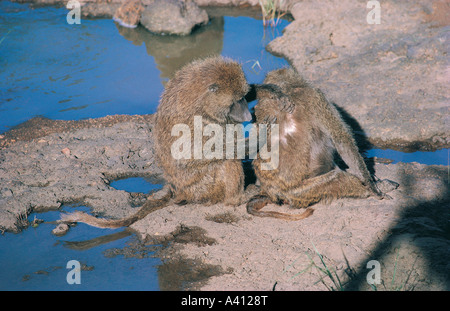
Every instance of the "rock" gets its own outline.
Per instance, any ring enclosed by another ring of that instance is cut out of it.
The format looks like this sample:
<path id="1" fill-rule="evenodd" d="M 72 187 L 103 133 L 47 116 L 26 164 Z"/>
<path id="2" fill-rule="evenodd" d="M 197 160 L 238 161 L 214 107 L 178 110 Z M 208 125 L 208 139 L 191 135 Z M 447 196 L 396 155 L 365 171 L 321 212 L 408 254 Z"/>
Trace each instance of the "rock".
<path id="1" fill-rule="evenodd" d="M 260 0 L 195 0 L 196 4 L 199 6 L 207 6 L 224 7 L 228 6 L 229 7 L 245 7 L 252 6 L 250 7 L 259 6 L 260 4 Z M 285 0 L 283 2 L 282 0 L 280 5 L 282 5 L 286 2 L 290 2 Z"/>
<path id="2" fill-rule="evenodd" d="M 52 230 L 52 234 L 53 234 L 57 236 L 62 236 L 66 234 L 70 228 L 69 227 L 67 224 L 59 224 L 56 228 Z"/>
<path id="3" fill-rule="evenodd" d="M 209 18 L 205 10 L 199 8 L 194 2 L 188 1 L 185 2 L 177 0 L 166 1 L 158 0 L 147 6 L 145 10 L 142 13 L 140 22 L 144 26 L 151 32 L 161 34 L 186 35 L 190 34 L 193 28 L 197 25 L 202 25 L 208 22 Z"/>
<path id="4" fill-rule="evenodd" d="M 116 3 L 87 3 L 81 6 L 81 16 L 84 18 L 108 18 L 112 17 L 121 5 L 122 4 Z"/>
<path id="5" fill-rule="evenodd" d="M 69 148 L 65 148 L 61 150 L 61 154 L 62 153 L 67 157 L 69 157 L 71 153 L 70 149 Z"/>
<path id="6" fill-rule="evenodd" d="M 284 29 L 283 35 L 270 42 L 267 48 L 270 52 L 284 57 L 315 87 L 319 88 L 329 100 L 341 108 L 357 121 L 370 142 L 378 147 L 411 150 L 432 150 L 436 148 L 448 148 L 447 138 L 449 137 L 448 125 L 450 121 L 448 110 L 449 94 L 447 85 L 449 81 L 448 67 L 449 33 L 448 19 L 443 19 L 450 9 L 442 0 L 432 4 L 422 0 L 390 2 L 381 5 L 381 24 L 368 24 L 365 19 L 370 10 L 350 0 L 334 0 L 322 5 L 312 0 L 292 1 L 289 11 L 295 20 Z"/>
<path id="7" fill-rule="evenodd" d="M 140 20 L 140 16 L 144 8 L 143 4 L 142 4 L 141 0 L 128 0 L 122 5 L 117 9 L 113 17 L 113 19 L 121 25 L 125 27 L 131 28 L 135 28 L 138 24 Z"/>

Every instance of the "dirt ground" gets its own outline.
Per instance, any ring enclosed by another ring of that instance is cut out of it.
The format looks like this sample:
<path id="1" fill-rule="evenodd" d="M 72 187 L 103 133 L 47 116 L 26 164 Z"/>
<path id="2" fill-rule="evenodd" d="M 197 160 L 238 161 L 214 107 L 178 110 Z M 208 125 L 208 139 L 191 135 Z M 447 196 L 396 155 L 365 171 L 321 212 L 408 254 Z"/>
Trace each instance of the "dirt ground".
<path id="1" fill-rule="evenodd" d="M 180 228 L 202 228 L 210 243 L 199 243 L 194 239 L 188 243 L 175 243 L 171 245 L 181 257 L 193 258 L 202 263 L 222 267 L 223 274 L 210 278 L 201 290 L 310 290 L 349 289 L 372 290 L 366 280 L 367 275 L 371 269 L 367 269 L 367 263 L 372 260 L 380 262 L 380 284 L 375 284 L 377 290 L 449 290 L 450 249 L 448 220 L 450 215 L 448 173 L 446 167 L 404 163 L 392 165 L 376 164 L 375 169 L 379 177 L 397 181 L 402 185 L 390 194 L 394 199 L 380 201 L 375 199 L 357 200 L 350 199 L 340 200 L 328 205 L 316 204 L 314 214 L 307 219 L 295 222 L 254 217 L 247 214 L 244 205 L 239 207 L 190 205 L 169 207 L 158 211 L 131 226 L 142 238 L 152 241 L 165 240 Z M 273 209 L 294 213 L 298 211 L 272 205 Z M 327 268 L 331 276 L 326 273 Z"/>
<path id="2" fill-rule="evenodd" d="M 401 186 L 390 193 L 392 200 L 360 199 L 342 199 L 328 205 L 317 204 L 313 215 L 304 220 L 295 222 L 249 216 L 244 205 L 238 207 L 193 205 L 171 206 L 155 212 L 130 227 L 142 240 L 151 243 L 172 242 L 158 254 L 165 260 L 165 267 L 189 263 L 187 270 L 200 269 L 210 277 L 199 282 L 186 279 L 187 288 L 206 290 L 285 290 L 372 289 L 365 280 L 370 270 L 365 267 L 370 260 L 377 260 L 380 265 L 380 280 L 385 283 L 375 285 L 377 290 L 445 290 L 449 288 L 450 256 L 449 224 L 450 212 L 448 166 L 430 166 L 413 163 L 386 164 L 376 163 L 371 159 L 369 166 L 379 178 L 397 181 Z M 18 231 L 18 215 L 42 210 L 57 209 L 63 204 L 72 203 L 90 206 L 94 214 L 115 218 L 130 214 L 146 199 L 109 187 L 109 182 L 119 177 L 144 176 L 159 176 L 161 172 L 154 163 L 151 138 L 152 116 L 117 116 L 83 121 L 71 129 L 62 124 L 73 125 L 72 121 L 47 121 L 47 126 L 42 128 L 46 134 L 29 140 L 17 140 L 29 136 L 24 132 L 37 133 L 31 125 L 22 127 L 14 142 L 0 151 L 0 178 L 2 186 L 0 190 L 0 224 L 3 230 Z M 299 211 L 273 205 L 274 209 L 295 213 Z M 2 139 L 12 139 L 9 133 Z M 57 133 L 52 133 L 52 123 Z"/>

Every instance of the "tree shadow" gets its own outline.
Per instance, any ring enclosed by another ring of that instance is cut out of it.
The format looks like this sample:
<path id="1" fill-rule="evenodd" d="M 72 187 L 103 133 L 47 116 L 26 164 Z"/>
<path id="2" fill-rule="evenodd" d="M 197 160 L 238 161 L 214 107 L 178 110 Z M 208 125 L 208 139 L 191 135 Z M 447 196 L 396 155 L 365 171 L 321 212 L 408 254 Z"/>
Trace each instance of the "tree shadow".
<path id="1" fill-rule="evenodd" d="M 403 191 L 404 198 L 415 197 L 415 200 L 409 200 L 411 206 L 404 207 L 397 221 L 388 229 L 389 235 L 377 245 L 362 262 L 362 266 L 358 268 L 349 282 L 344 286 L 344 290 L 361 290 L 367 283 L 366 277 L 369 271 L 364 265 L 371 260 L 381 261 L 392 251 L 393 246 L 406 239 L 419 251 L 418 257 L 423 257 L 427 267 L 427 280 L 420 280 L 420 282 L 430 282 L 430 279 L 442 281 L 446 291 L 450 289 L 450 267 L 448 263 L 450 259 L 450 186 L 446 169 L 438 166 L 428 166 L 421 171 L 419 177 L 410 175 L 406 172 L 400 176 L 400 181 Z M 437 190 L 433 190 L 434 199 L 417 198 L 417 194 L 424 185 L 424 180 L 433 175 L 441 183 Z M 403 281 L 408 287 L 401 290 L 413 290 L 416 285 L 409 277 Z M 408 267 L 410 275 L 415 270 L 414 264 Z"/>
<path id="2" fill-rule="evenodd" d="M 369 271 L 365 265 L 371 260 L 382 260 L 392 249 L 392 245 L 406 237 L 412 239 L 412 243 L 419 251 L 421 256 L 427 264 L 428 275 L 434 279 L 444 277 L 443 284 L 446 290 L 450 289 L 450 246 L 450 183 L 447 169 L 439 166 L 427 166 L 419 172 L 405 166 L 405 170 L 396 181 L 400 183 L 403 198 L 412 198 L 406 203 L 399 202 L 398 204 L 412 204 L 403 208 L 398 220 L 388 229 L 389 235 L 374 248 L 363 262 L 364 264 L 356 270 L 352 269 L 350 280 L 342 289 L 347 290 L 357 290 L 368 284 L 366 278 Z M 343 108 L 331 103 L 338 111 L 345 123 L 349 126 L 356 141 L 358 149 L 363 156 L 370 174 L 375 174 L 375 165 L 374 158 L 365 158 L 365 152 L 374 147 L 368 138 L 358 121 L 354 118 Z M 420 198 L 417 193 L 423 193 L 423 189 L 427 186 L 425 180 L 433 175 L 435 180 L 440 182 L 440 185 L 425 196 Z M 407 268 L 412 272 L 415 267 L 413 265 Z M 414 289 L 414 284 L 409 284 L 409 289 Z"/>

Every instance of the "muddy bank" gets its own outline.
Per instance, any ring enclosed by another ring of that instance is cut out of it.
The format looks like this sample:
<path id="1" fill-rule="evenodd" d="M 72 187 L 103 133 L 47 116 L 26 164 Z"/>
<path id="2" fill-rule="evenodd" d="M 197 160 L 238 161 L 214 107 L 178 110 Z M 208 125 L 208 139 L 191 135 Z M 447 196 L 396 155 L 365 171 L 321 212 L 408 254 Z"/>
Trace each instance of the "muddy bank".
<path id="1" fill-rule="evenodd" d="M 323 290 L 340 287 L 321 273 L 317 267 L 323 268 L 319 253 L 329 269 L 334 269 L 345 289 L 371 289 L 365 280 L 367 274 L 366 263 L 375 259 L 381 264 L 381 278 L 385 283 L 376 285 L 378 290 L 396 288 L 422 290 L 442 290 L 450 288 L 448 279 L 450 248 L 448 220 L 450 216 L 448 168 L 443 166 L 428 166 L 415 163 L 376 164 L 373 168 L 378 178 L 387 178 L 400 183 L 400 188 L 390 193 L 392 200 L 339 200 L 329 205 L 317 204 L 313 216 L 298 222 L 288 222 L 276 219 L 257 218 L 247 214 L 244 205 L 236 207 L 191 205 L 167 207 L 148 216 L 131 227 L 142 240 L 161 243 L 170 241 L 170 247 L 160 254 L 168 265 L 193 262 L 209 271 L 207 267 L 214 267 L 215 272 L 190 288 L 206 290 L 275 290 Z M 94 214 L 115 218 L 130 214 L 146 198 L 112 188 L 108 185 L 113 179 L 130 176 L 159 176 L 160 172 L 154 160 L 152 140 L 152 116 L 118 116 L 82 121 L 47 121 L 40 136 L 31 124 L 7 133 L 3 139 L 16 140 L 0 150 L 0 225 L 3 230 L 18 231 L 18 216 L 34 211 L 57 209 L 63 204 L 88 205 Z M 296 212 L 283 207 L 270 206 L 286 212 Z M 397 272 L 392 283 L 394 266 Z M 323 277 L 324 282 L 317 282 Z"/>
<path id="2" fill-rule="evenodd" d="M 22 215 L 26 215 L 33 211 L 56 210 L 64 204 L 85 205 L 92 207 L 93 212 L 113 217 L 121 217 L 131 212 L 133 207 L 140 206 L 145 198 L 114 189 L 108 185 L 114 179 L 136 176 L 158 177 L 161 172 L 154 162 L 151 123 L 152 116 L 119 116 L 81 121 L 55 121 L 35 119 L 3 135 L 0 143 L 3 147 L 0 151 L 0 229 L 16 232 L 20 229 L 16 220 Z"/>

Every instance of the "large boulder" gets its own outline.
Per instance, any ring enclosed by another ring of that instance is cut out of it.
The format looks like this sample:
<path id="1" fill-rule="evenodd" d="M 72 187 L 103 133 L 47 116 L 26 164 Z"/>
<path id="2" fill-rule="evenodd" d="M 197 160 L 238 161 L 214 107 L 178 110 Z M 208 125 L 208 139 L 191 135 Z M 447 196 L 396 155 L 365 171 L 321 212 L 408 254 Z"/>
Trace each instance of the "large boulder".
<path id="1" fill-rule="evenodd" d="M 169 1 L 158 0 L 153 3 L 149 4 L 142 13 L 140 23 L 153 33 L 163 34 L 186 35 L 190 34 L 193 28 L 197 25 L 206 24 L 209 19 L 205 10 L 199 8 L 194 2 L 190 1 L 169 0 Z"/>
<path id="2" fill-rule="evenodd" d="M 282 36 L 278 37 L 268 44 L 267 49 L 272 53 L 283 57 L 317 88 L 321 89 L 330 101 L 335 103 L 357 121 L 370 142 L 380 148 L 388 148 L 408 150 L 433 150 L 437 148 L 450 148 L 450 124 L 448 84 L 450 80 L 448 62 L 450 19 L 446 18 L 450 11 L 450 5 L 445 0 L 427 1 L 423 0 L 405 1 L 381 1 L 381 24 L 371 24 L 366 20 L 372 10 L 366 7 L 367 1 L 339 0 L 328 1 L 324 4 L 311 0 L 303 0 L 293 3 L 289 11 L 295 20 L 284 29 Z"/>

